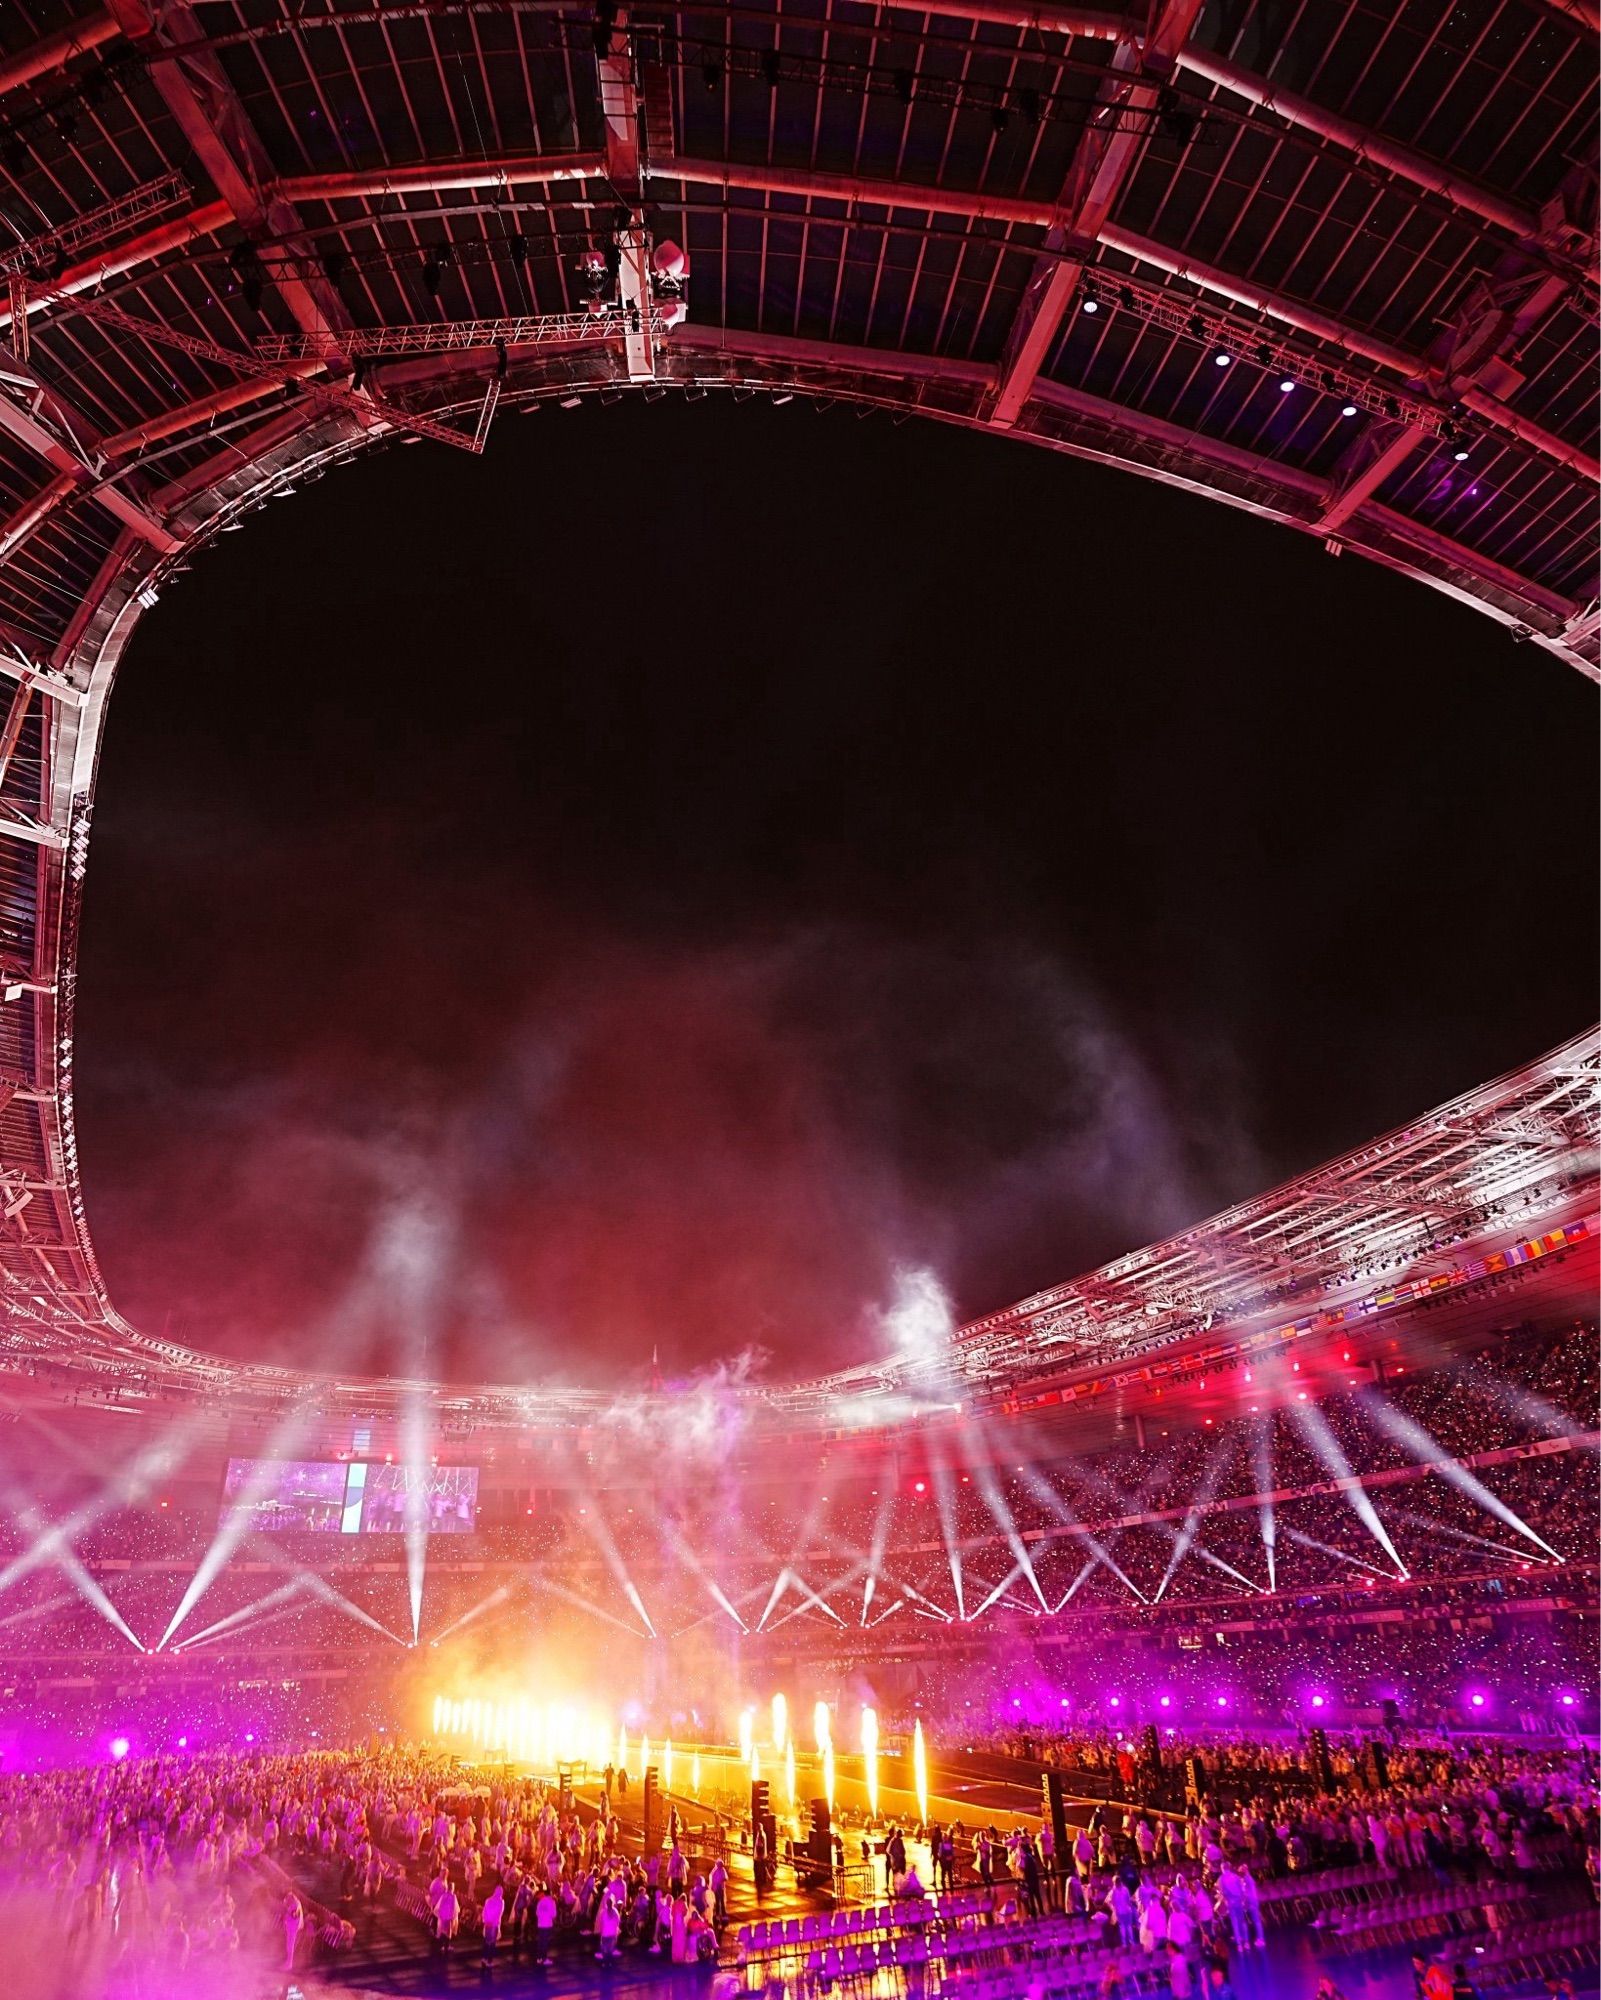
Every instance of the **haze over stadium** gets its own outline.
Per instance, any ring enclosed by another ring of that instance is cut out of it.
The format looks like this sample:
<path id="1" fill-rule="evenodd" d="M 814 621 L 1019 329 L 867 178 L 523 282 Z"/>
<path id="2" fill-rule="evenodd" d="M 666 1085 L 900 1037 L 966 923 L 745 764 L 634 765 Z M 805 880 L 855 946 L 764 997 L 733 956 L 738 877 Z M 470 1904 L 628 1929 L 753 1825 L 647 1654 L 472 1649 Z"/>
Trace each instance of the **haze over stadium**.
<path id="1" fill-rule="evenodd" d="M 17 2000 L 508 1991 L 1293 1999 L 1597 1992 L 1597 871 L 1596 20 L 1591 0 L 1129 6 L 568 6 L 564 0 L 20 0 L 0 17 L 0 1888 Z"/>

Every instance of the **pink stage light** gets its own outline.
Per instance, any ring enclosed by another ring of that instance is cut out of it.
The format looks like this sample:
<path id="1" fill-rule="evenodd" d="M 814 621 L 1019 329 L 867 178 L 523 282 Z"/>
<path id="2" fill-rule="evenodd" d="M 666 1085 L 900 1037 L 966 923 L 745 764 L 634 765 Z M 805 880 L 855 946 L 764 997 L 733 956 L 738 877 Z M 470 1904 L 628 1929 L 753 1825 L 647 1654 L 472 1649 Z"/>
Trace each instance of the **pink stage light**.
<path id="1" fill-rule="evenodd" d="M 115 1761 L 121 1761 L 127 1757 L 131 1747 L 130 1740 L 125 1736 L 119 1736 L 112 1739 L 109 1748 L 111 1758 Z"/>

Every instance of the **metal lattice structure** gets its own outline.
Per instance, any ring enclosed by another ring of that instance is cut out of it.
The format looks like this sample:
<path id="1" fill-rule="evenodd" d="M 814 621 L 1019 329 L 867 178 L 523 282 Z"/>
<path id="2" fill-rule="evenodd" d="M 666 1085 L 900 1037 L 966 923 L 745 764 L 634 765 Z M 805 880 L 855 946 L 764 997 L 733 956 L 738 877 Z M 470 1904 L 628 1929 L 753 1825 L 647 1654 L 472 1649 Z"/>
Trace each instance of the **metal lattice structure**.
<path id="1" fill-rule="evenodd" d="M 479 450 L 500 408 L 607 392 L 812 395 L 994 431 L 1184 487 L 1386 564 L 1464 600 L 1598 679 L 1595 0 L 1413 0 L 1373 7 L 1336 0 L 1136 0 L 1126 10 L 868 0 L 640 6 L 526 0 L 15 0 L 0 13 L 0 1252 L 11 1359 L 285 1393 L 289 1378 L 217 1364 L 137 1334 L 108 1303 L 84 1219 L 70 1093 L 76 934 L 105 701 L 131 628 L 199 549 L 273 494 L 405 430 Z M 977 1388 L 1084 1353 L 1125 1353 L 1254 1312 L 1279 1273 L 1350 1284 L 1356 1247 L 1393 1262 L 1523 1190 L 1594 1175 L 1593 1039 L 1303 1184 L 963 1332 L 956 1372 Z"/>

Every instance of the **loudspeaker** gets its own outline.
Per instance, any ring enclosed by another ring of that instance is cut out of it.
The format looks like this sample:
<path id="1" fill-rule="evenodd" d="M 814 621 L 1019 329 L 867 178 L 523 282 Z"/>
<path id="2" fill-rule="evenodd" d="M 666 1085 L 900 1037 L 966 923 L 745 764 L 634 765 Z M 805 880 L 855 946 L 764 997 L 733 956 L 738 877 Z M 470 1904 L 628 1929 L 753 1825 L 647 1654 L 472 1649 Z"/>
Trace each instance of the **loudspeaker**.
<path id="1" fill-rule="evenodd" d="M 1206 1798 L 1208 1790 L 1208 1773 L 1203 1759 L 1195 1754 L 1185 1758 L 1185 1805 L 1198 1805 Z"/>
<path id="2" fill-rule="evenodd" d="M 645 1771 L 643 1785 L 643 1847 L 646 1855 L 660 1847 L 665 1821 L 661 1813 L 657 1767 L 651 1766 Z"/>
<path id="3" fill-rule="evenodd" d="M 1398 1703 L 1394 1697 L 1386 1697 L 1381 1700 L 1381 1711 L 1384 1727 L 1393 1733 L 1399 1726 L 1400 1716 Z"/>
<path id="4" fill-rule="evenodd" d="M 1386 1746 L 1377 1738 L 1368 1740 L 1364 1753 L 1362 1769 L 1365 1784 L 1369 1790 L 1377 1792 L 1389 1789 L 1389 1776 Z"/>
<path id="5" fill-rule="evenodd" d="M 1336 1788 L 1326 1733 L 1320 1726 L 1309 1731 L 1307 1752 L 1308 1766 L 1322 1791 L 1331 1792 Z"/>
<path id="6" fill-rule="evenodd" d="M 1042 1817 L 1052 1833 L 1057 1864 L 1062 1865 L 1069 1850 L 1069 1832 L 1065 1814 L 1064 1788 L 1061 1772 L 1047 1769 L 1042 1775 Z"/>
<path id="7" fill-rule="evenodd" d="M 1153 1775 L 1159 1775 L 1162 1769 L 1162 1756 L 1159 1733 L 1155 1724 L 1147 1724 L 1141 1736 L 1141 1760 L 1146 1770 Z"/>
<path id="8" fill-rule="evenodd" d="M 831 1868 L 833 1856 L 831 1813 L 826 1799 L 815 1799 L 810 1804 L 810 1831 L 806 1849 L 811 1859 L 822 1867 Z"/>

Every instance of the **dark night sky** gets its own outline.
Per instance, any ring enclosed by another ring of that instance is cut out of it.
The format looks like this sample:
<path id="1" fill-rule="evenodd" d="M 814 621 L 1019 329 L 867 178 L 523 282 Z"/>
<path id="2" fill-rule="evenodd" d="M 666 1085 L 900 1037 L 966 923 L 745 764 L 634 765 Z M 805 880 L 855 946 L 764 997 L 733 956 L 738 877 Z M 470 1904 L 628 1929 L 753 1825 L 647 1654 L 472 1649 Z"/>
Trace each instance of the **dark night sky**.
<path id="1" fill-rule="evenodd" d="M 484 461 L 421 445 L 335 475 L 226 538 L 140 627 L 111 704 L 84 921 L 77 1088 L 85 1181 L 100 1257 L 117 1302 L 147 1329 L 261 1358 L 398 1369 L 427 1326 L 431 1365 L 501 1380 L 544 1369 L 609 1381 L 660 1355 L 674 1369 L 761 1346 L 784 1371 L 867 1354 L 897 1266 L 932 1265 L 969 1315 L 1066 1277 L 1318 1162 L 1576 1032 L 1595 1011 L 1594 690 L 1554 659 L 1424 588 L 1217 506 L 1039 451 L 928 426 L 715 400 L 503 418 Z"/>

